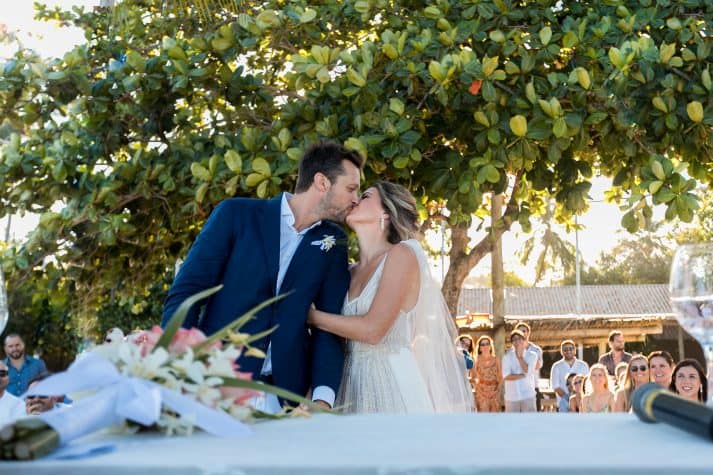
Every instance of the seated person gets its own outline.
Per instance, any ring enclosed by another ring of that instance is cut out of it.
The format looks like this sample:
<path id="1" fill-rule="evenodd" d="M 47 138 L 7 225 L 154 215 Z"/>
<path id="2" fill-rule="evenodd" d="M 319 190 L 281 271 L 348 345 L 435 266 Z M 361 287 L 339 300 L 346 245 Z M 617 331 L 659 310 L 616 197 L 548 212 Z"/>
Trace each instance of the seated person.
<path id="1" fill-rule="evenodd" d="M 68 405 L 72 402 L 63 395 L 48 396 L 42 395 L 25 396 L 25 410 L 28 415 L 35 415 Z M 42 380 L 50 376 L 51 372 L 44 372 L 40 373 L 31 379 L 28 385 L 28 389 L 30 389 Z"/>

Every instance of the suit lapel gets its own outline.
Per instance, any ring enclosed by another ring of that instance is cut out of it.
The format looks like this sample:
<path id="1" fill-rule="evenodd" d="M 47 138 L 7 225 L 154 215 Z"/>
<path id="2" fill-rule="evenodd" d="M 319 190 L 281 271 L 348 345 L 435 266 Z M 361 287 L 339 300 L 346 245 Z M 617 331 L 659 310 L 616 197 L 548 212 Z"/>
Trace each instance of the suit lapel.
<path id="1" fill-rule="evenodd" d="M 274 293 L 276 285 L 279 264 L 280 242 L 280 220 L 282 193 L 276 197 L 267 201 L 259 221 L 261 240 L 266 257 L 267 270 L 271 283 L 271 288 Z"/>
<path id="2" fill-rule="evenodd" d="M 323 233 L 324 227 L 319 225 L 307 232 L 302 239 L 295 252 L 288 267 L 281 286 L 280 292 L 286 292 L 292 289 L 294 280 L 299 273 L 299 270 L 307 268 L 311 259 L 315 257 L 315 252 L 321 252 L 318 245 L 312 245 L 312 242 L 324 238 Z"/>

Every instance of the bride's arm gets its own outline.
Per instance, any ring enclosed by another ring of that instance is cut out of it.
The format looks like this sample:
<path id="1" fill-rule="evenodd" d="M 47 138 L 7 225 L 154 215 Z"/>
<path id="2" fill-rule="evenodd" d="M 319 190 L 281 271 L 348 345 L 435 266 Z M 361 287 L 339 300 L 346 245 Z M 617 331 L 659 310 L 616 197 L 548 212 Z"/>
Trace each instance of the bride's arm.
<path id="1" fill-rule="evenodd" d="M 407 244 L 397 244 L 389 251 L 375 297 L 367 313 L 363 315 L 346 317 L 328 313 L 313 308 L 310 312 L 309 322 L 317 327 L 342 337 L 372 344 L 378 344 L 396 319 L 401 309 L 409 309 L 414 305 L 418 295 L 420 278 L 417 258 Z"/>

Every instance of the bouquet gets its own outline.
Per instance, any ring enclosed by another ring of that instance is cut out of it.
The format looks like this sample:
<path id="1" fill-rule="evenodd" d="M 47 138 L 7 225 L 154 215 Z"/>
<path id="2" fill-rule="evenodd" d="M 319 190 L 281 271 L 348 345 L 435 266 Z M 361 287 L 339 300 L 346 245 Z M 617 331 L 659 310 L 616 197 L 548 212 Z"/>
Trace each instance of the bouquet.
<path id="1" fill-rule="evenodd" d="M 6 460 L 26 460 L 44 456 L 63 444 L 104 428 L 127 422 L 135 426 L 156 428 L 167 434 L 190 434 L 195 426 L 207 432 L 221 436 L 236 436 L 250 434 L 250 429 L 244 422 L 269 416 L 253 409 L 246 403 L 263 391 L 314 408 L 312 403 L 286 390 L 251 380 L 250 374 L 240 372 L 235 360 L 243 353 L 264 357 L 261 351 L 250 346 L 251 342 L 263 337 L 274 329 L 255 335 L 240 334 L 239 329 L 260 310 L 282 296 L 275 297 L 261 304 L 208 338 L 197 329 L 184 329 L 180 327 L 189 309 L 193 304 L 219 290 L 218 286 L 185 299 L 163 331 L 158 327 L 133 335 L 128 340 L 104 344 L 81 356 L 64 372 L 49 377 L 31 388 L 26 395 L 48 394 L 53 395 L 81 392 L 87 395 L 72 406 L 53 410 L 34 417 L 19 420 L 0 429 L 0 458 Z M 287 409 L 277 417 L 288 414 Z"/>

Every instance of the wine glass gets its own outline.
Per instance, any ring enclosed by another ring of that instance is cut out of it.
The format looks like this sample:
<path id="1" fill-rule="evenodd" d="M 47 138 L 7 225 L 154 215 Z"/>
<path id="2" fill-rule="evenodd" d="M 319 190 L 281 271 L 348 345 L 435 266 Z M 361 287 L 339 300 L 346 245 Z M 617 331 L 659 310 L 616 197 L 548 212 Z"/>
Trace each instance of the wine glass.
<path id="1" fill-rule="evenodd" d="M 6 290 L 5 285 L 4 277 L 1 267 L 0 270 L 0 334 L 2 334 L 7 324 L 9 317 L 9 311 L 8 307 Z"/>
<path id="2" fill-rule="evenodd" d="M 708 404 L 713 406 L 713 243 L 684 244 L 677 249 L 672 262 L 669 287 L 673 310 L 680 325 L 684 329 L 701 344 L 707 362 L 708 394 Z"/>

